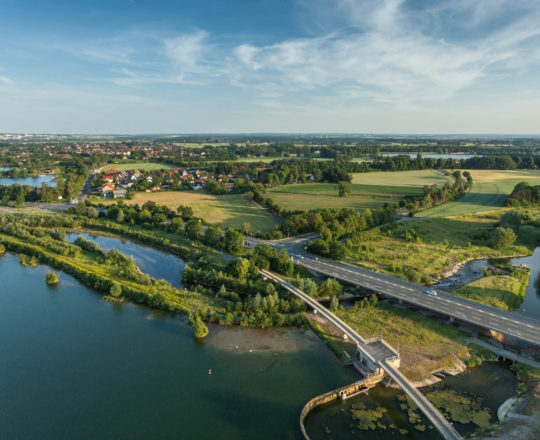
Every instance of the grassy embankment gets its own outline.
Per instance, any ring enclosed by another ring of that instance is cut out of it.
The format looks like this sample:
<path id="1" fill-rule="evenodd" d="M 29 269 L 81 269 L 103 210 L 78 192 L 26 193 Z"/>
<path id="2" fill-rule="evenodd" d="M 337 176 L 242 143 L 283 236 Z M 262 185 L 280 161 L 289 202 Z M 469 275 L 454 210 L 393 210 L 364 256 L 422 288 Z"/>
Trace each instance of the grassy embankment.
<path id="1" fill-rule="evenodd" d="M 515 185 L 523 181 L 527 181 L 532 185 L 536 185 L 540 184 L 540 171 L 528 170 L 469 170 L 473 178 L 473 185 L 470 191 L 457 200 L 422 212 L 419 216 L 430 218 L 438 218 L 483 212 L 499 209 L 503 207 L 507 196 L 511 193 Z"/>
<path id="2" fill-rule="evenodd" d="M 453 291 L 454 294 L 465 297 L 472 300 L 505 310 L 513 310 L 519 307 L 523 300 L 528 282 L 530 270 L 526 269 L 518 269 L 512 274 L 486 276 L 458 288 Z"/>
<path id="3" fill-rule="evenodd" d="M 441 186 L 447 182 L 451 182 L 451 178 L 443 172 L 432 170 L 414 171 L 354 173 L 350 193 L 347 197 L 339 197 L 336 183 L 316 183 L 283 185 L 269 191 L 268 196 L 274 200 L 282 207 L 289 210 L 306 210 L 318 208 L 350 208 L 358 210 L 369 208 L 374 209 L 381 207 L 386 203 L 397 203 L 404 197 L 408 195 L 419 195 L 423 193 L 423 186 L 435 184 Z"/>
<path id="4" fill-rule="evenodd" d="M 275 217 L 253 205 L 243 194 L 235 194 L 215 195 L 203 190 L 201 191 L 167 191 L 147 193 L 136 193 L 132 200 L 123 200 L 126 205 L 137 204 L 141 205 L 148 201 L 152 201 L 160 205 L 166 205 L 174 210 L 181 204 L 193 207 L 195 216 L 203 218 L 210 224 L 226 227 L 240 228 L 246 222 L 250 231 L 257 232 L 269 232 L 275 229 L 277 225 Z M 116 203 L 111 200 L 102 203 Z"/>

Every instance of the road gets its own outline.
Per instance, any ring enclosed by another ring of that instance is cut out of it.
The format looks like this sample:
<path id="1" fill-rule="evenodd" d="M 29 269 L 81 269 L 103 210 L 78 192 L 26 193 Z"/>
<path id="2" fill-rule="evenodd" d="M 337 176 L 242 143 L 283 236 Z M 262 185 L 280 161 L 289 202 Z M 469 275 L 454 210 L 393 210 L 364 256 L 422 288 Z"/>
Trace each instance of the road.
<path id="1" fill-rule="evenodd" d="M 302 291 L 270 272 L 261 269 L 261 275 L 274 281 L 280 284 L 286 289 L 301 299 L 339 329 L 344 334 L 351 340 L 355 342 L 359 350 L 375 364 L 384 370 L 388 375 L 414 402 L 446 440 L 458 440 L 462 438 L 460 435 L 437 409 L 394 365 L 394 360 L 400 356 L 394 350 L 378 351 L 383 356 L 377 356 L 376 351 L 370 349 L 370 342 L 366 340 L 347 324 L 334 314 Z"/>
<path id="2" fill-rule="evenodd" d="M 375 291 L 382 294 L 447 316 L 456 319 L 484 328 L 496 331 L 540 346 L 540 321 L 521 314 L 501 310 L 459 297 L 450 294 L 439 289 L 431 289 L 437 292 L 436 296 L 426 294 L 426 287 L 404 281 L 348 264 L 320 258 L 311 257 L 304 254 L 296 254 L 295 263 L 300 264 L 309 269 L 331 277 Z"/>

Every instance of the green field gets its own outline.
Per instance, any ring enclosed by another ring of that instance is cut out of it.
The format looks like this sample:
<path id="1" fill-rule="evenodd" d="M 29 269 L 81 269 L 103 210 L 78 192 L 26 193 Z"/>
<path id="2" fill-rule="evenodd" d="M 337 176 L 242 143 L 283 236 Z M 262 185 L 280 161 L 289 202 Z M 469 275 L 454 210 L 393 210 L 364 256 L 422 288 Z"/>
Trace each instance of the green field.
<path id="1" fill-rule="evenodd" d="M 418 187 L 354 184 L 351 185 L 351 193 L 346 197 L 339 197 L 338 192 L 337 185 L 330 183 L 311 183 L 309 184 L 296 184 L 284 185 L 271 190 L 268 195 L 282 207 L 288 210 L 305 210 L 321 208 L 350 208 L 359 210 L 368 208 L 375 209 L 381 207 L 385 203 L 396 203 L 407 195 L 413 195 L 422 194 L 422 188 Z"/>
<path id="2" fill-rule="evenodd" d="M 354 173 L 352 182 L 355 184 L 392 186 L 405 187 L 422 187 L 426 185 L 436 185 L 441 186 L 448 182 L 451 183 L 454 181 L 449 172 L 427 169 L 425 170 L 401 171 L 389 171 L 362 173 Z"/>
<path id="3" fill-rule="evenodd" d="M 418 216 L 432 218 L 436 218 L 454 216 L 489 211 L 503 207 L 506 199 L 518 182 L 526 181 L 531 184 L 540 185 L 540 171 L 523 170 L 517 171 L 477 170 L 470 170 L 473 180 L 473 185 L 470 192 L 466 194 L 457 200 L 419 213 Z"/>
<path id="4" fill-rule="evenodd" d="M 165 163 L 145 162 L 124 162 L 120 163 L 113 163 L 101 168 L 104 170 L 114 169 L 119 171 L 130 170 L 142 170 L 146 171 L 164 169 L 169 169 L 175 167 L 175 165 Z"/>
<path id="5" fill-rule="evenodd" d="M 250 230 L 254 232 L 268 232 L 274 230 L 277 225 L 275 217 L 255 206 L 241 194 L 212 195 L 206 191 L 162 191 L 164 192 L 136 193 L 132 200 L 124 200 L 124 204 L 143 204 L 147 201 L 152 201 L 160 205 L 165 205 L 175 209 L 181 204 L 191 206 L 194 211 L 195 216 L 203 218 L 206 222 L 224 227 L 240 228 L 243 223 L 248 223 Z M 114 203 L 113 200 L 105 203 Z"/>

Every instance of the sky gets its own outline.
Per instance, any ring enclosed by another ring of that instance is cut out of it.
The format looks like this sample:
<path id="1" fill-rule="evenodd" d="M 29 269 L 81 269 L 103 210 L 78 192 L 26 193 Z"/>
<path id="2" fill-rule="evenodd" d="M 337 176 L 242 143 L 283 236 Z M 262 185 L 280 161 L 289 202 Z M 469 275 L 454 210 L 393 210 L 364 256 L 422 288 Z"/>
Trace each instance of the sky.
<path id="1" fill-rule="evenodd" d="M 0 0 L 0 132 L 53 133 L 289 133 L 540 134 L 540 0 L 80 0 Z"/>

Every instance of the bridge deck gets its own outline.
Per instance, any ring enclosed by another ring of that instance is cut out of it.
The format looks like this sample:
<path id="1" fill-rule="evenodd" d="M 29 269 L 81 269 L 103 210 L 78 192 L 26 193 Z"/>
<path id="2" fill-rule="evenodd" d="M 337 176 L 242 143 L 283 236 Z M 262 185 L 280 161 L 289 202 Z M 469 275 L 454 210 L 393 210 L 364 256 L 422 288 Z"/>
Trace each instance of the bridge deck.
<path id="1" fill-rule="evenodd" d="M 373 362 L 379 365 L 403 390 L 414 402 L 446 440 L 459 440 L 463 438 L 425 396 L 411 383 L 407 379 L 392 363 L 391 359 L 396 357 L 396 352 L 388 346 L 381 340 L 379 344 L 374 344 L 373 341 L 367 341 L 343 321 L 319 303 L 300 290 L 273 274 L 265 270 L 261 270 L 261 275 L 270 279 L 280 284 L 286 289 L 300 298 L 326 318 L 352 340 L 356 343 L 359 349 Z M 390 353 L 392 353 L 391 357 L 386 356 Z"/>

